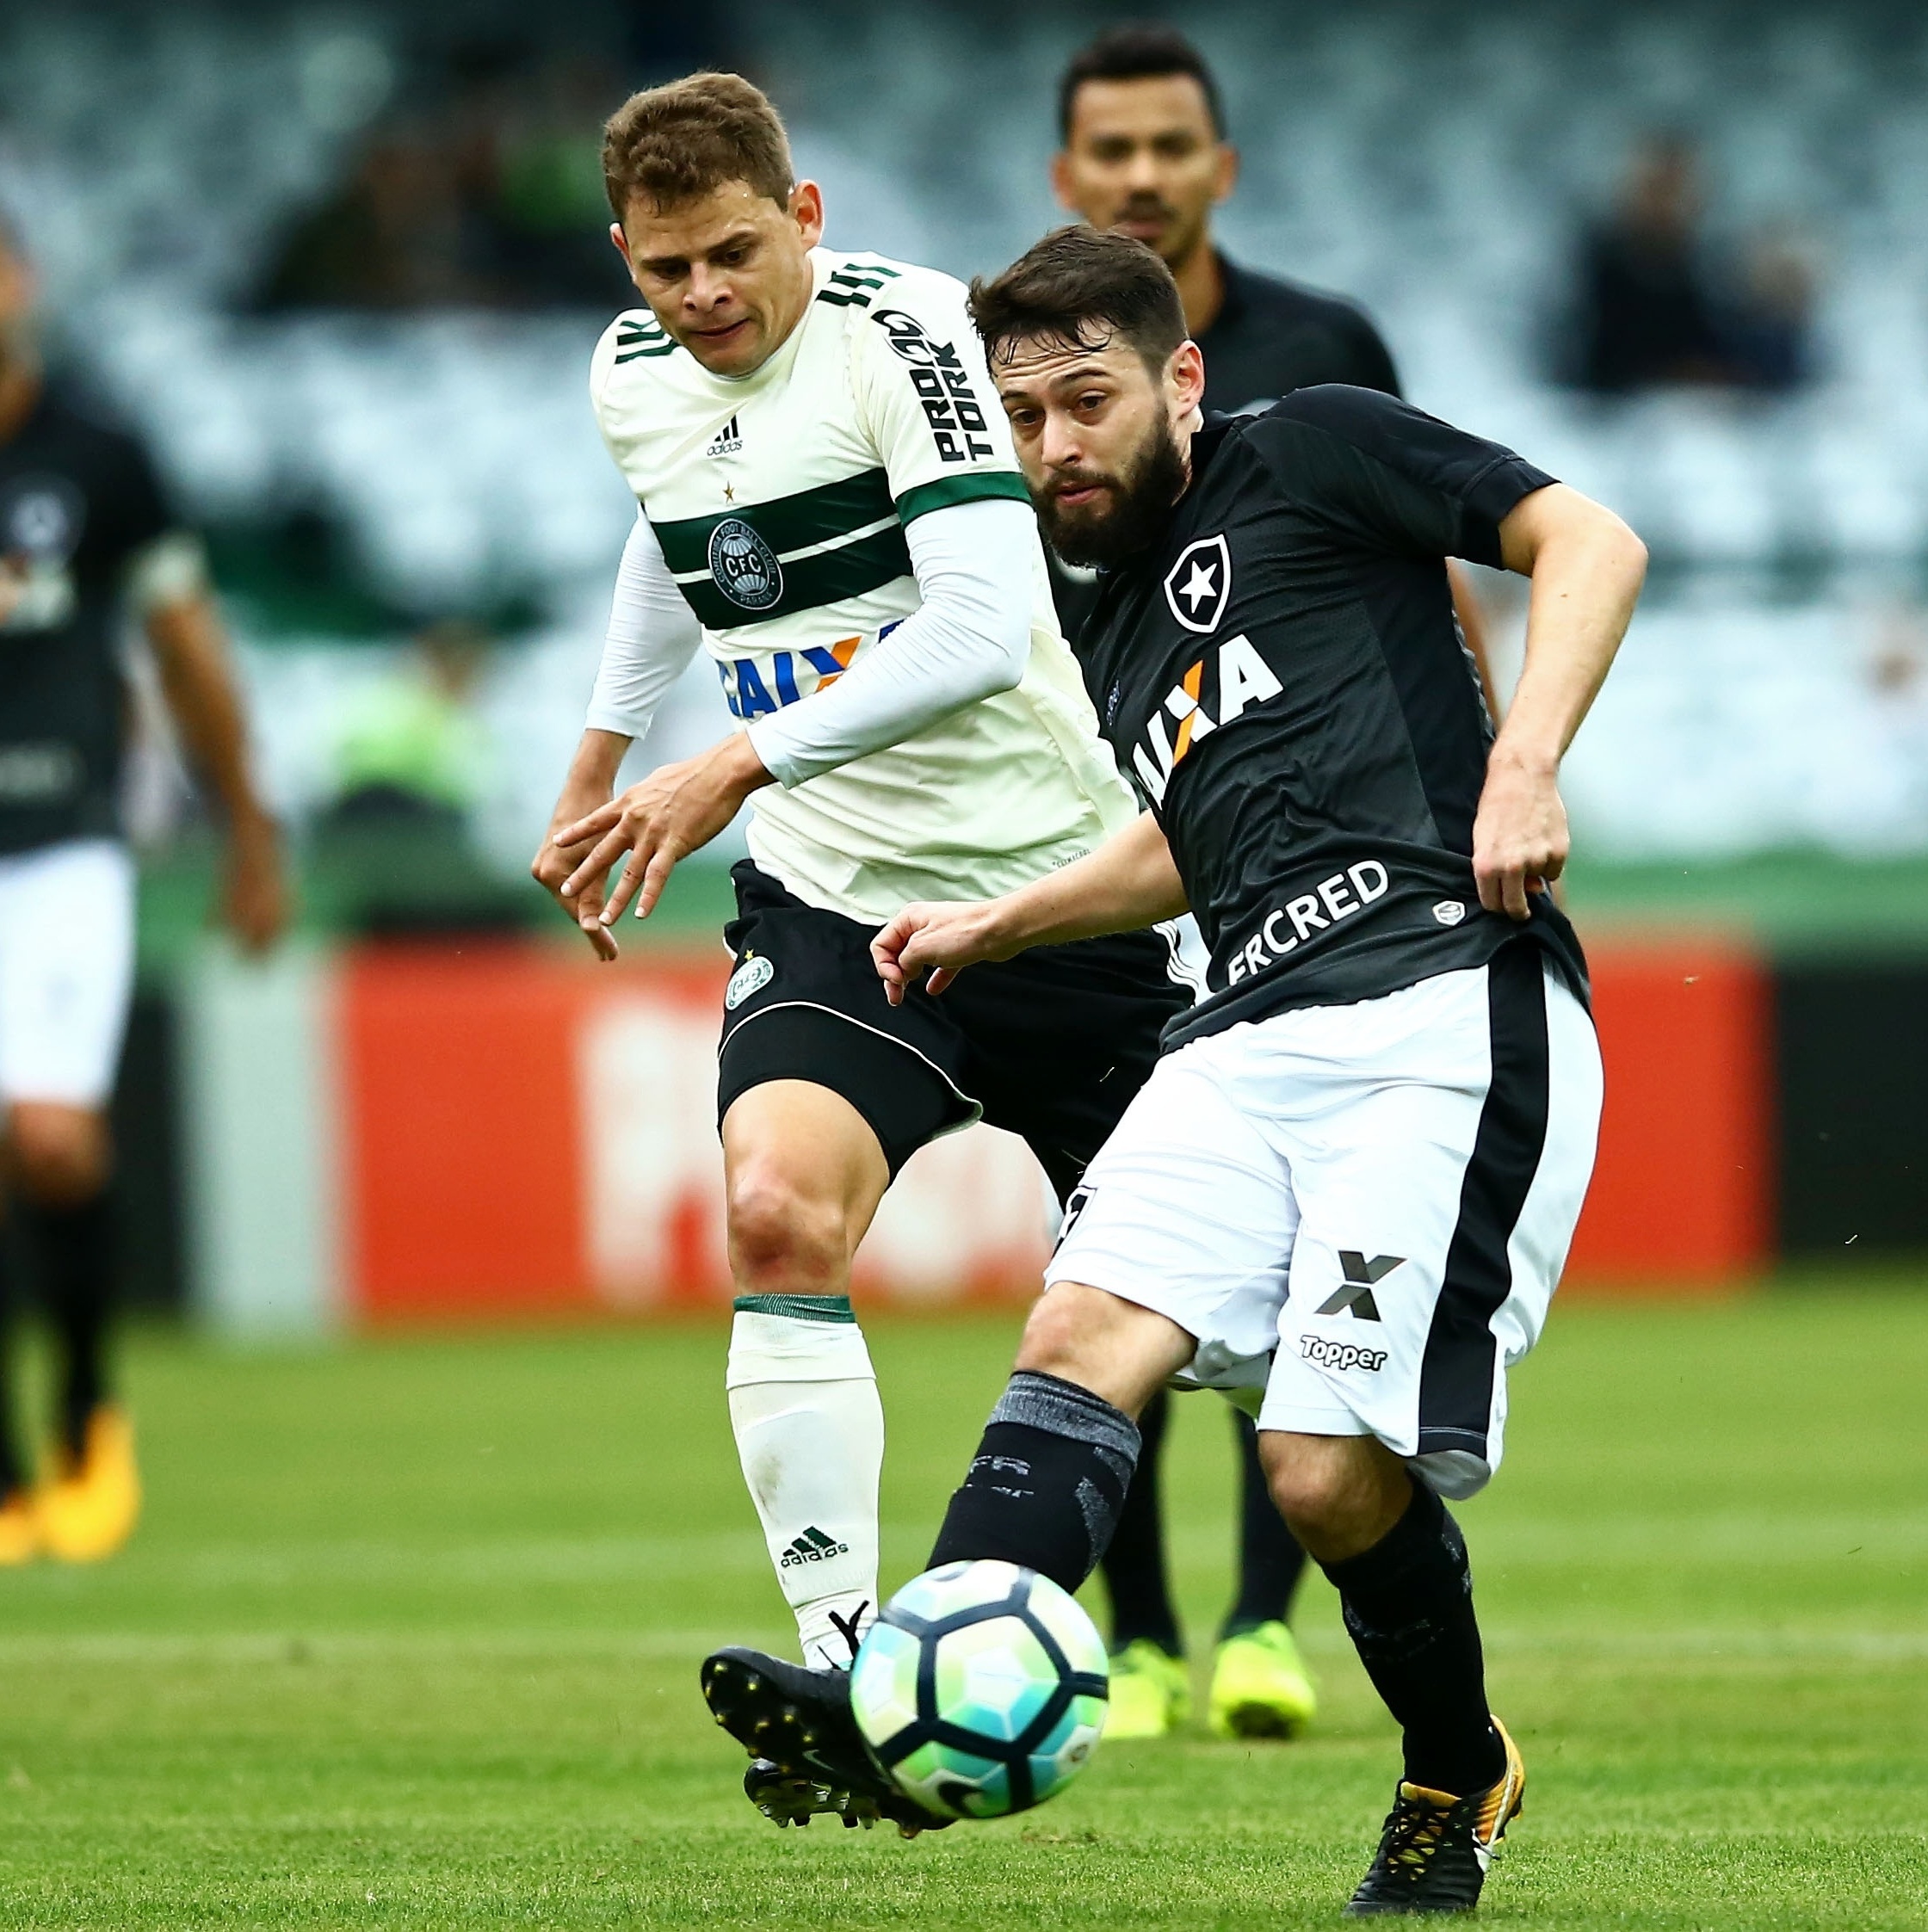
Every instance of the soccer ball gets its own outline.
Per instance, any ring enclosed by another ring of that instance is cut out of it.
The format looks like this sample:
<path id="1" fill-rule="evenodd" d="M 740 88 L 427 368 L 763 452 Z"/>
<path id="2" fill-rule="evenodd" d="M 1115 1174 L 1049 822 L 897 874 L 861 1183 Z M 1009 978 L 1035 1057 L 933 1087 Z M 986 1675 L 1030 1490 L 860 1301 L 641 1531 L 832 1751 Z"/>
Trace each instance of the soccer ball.
<path id="1" fill-rule="evenodd" d="M 993 1818 L 1027 1810 L 1060 1790 L 1090 1758 L 1102 1732 L 1109 1681 L 1104 1645 L 1091 1620 L 1069 1594 L 1046 1577 L 1005 1561 L 976 1560 L 949 1563 L 913 1579 L 893 1597 L 867 1634 L 853 1663 L 850 1686 L 853 1715 L 873 1750 L 905 1793 L 934 1813 L 950 1818 Z"/>

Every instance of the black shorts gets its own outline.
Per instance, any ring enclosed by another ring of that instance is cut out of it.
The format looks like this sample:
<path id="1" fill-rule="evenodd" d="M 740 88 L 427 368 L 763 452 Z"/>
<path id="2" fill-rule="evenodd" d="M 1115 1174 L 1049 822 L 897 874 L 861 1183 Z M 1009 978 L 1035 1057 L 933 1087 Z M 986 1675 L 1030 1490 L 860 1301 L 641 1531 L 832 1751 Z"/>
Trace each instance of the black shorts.
<path id="1" fill-rule="evenodd" d="M 893 1175 L 926 1141 L 979 1118 L 1023 1138 L 1063 1200 L 1158 1061 L 1163 1026 L 1191 1003 L 1190 991 L 1171 979 L 1167 941 L 1150 931 L 1035 948 L 1007 961 L 971 966 L 938 998 L 914 988 L 899 1008 L 890 1005 L 868 952 L 875 928 L 801 902 L 748 860 L 732 868 L 739 914 L 724 933 L 734 959 L 720 1051 L 719 1121 L 740 1094 L 766 1081 L 794 1078 L 827 1087 L 849 1101 L 876 1132 Z"/>

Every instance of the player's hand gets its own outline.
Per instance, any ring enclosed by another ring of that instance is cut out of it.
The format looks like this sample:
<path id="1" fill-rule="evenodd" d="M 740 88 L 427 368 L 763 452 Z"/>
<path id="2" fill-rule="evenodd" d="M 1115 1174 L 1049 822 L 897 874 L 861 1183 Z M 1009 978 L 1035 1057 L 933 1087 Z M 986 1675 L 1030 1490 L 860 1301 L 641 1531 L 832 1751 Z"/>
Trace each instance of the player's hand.
<path id="1" fill-rule="evenodd" d="M 664 766 L 622 794 L 553 834 L 551 843 L 560 852 L 587 847 L 559 887 L 563 902 L 575 907 L 621 858 L 622 872 L 596 917 L 606 931 L 633 896 L 637 918 L 653 911 L 676 863 L 716 836 L 732 822 L 747 795 L 773 781 L 744 733 L 737 733 L 696 758 Z"/>
<path id="2" fill-rule="evenodd" d="M 1010 956 L 1011 948 L 1003 943 L 996 917 L 997 901 L 918 904 L 905 907 L 874 937 L 870 946 L 873 960 L 892 1006 L 900 1006 L 918 973 L 929 970 L 924 990 L 933 995 L 942 993 L 963 968 L 973 963 Z"/>
<path id="3" fill-rule="evenodd" d="M 593 842 L 585 839 L 568 846 L 558 843 L 558 832 L 606 801 L 565 788 L 557 805 L 549 829 L 530 865 L 531 875 L 579 929 L 598 959 L 607 961 L 618 957 L 617 941 L 600 918 L 604 899 L 603 875 L 596 873 L 573 896 L 565 898 L 562 888 L 585 860 Z"/>
<path id="4" fill-rule="evenodd" d="M 273 820 L 262 812 L 238 819 L 230 827 L 226 848 L 221 899 L 221 921 L 249 954 L 260 955 L 279 939 L 288 920 L 289 898 L 278 832 Z"/>
<path id="5" fill-rule="evenodd" d="M 1536 761 L 1511 753 L 1502 744 L 1494 747 L 1480 801 L 1474 832 L 1474 865 L 1480 904 L 1488 911 L 1503 911 L 1517 923 L 1529 917 L 1529 895 L 1545 892 L 1561 873 L 1570 851 L 1567 817 L 1557 787 L 1557 768 L 1552 761 Z"/>

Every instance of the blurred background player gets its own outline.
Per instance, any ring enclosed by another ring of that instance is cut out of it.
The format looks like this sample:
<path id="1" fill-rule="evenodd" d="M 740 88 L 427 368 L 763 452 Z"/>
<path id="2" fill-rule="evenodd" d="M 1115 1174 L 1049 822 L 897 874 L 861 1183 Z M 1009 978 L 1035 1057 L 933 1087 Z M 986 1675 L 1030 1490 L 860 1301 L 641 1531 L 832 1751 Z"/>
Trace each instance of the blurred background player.
<path id="1" fill-rule="evenodd" d="M 111 1393 L 104 1357 L 114 1272 L 108 1106 L 131 997 L 134 954 L 134 871 L 119 811 L 129 699 L 120 662 L 124 619 L 139 620 L 180 736 L 220 803 L 227 838 L 223 917 L 245 947 L 260 950 L 278 935 L 286 911 L 276 832 L 249 775 L 241 710 L 198 543 L 172 516 L 142 444 L 102 421 L 43 367 L 33 322 L 34 279 L 18 237 L 0 222 L 0 1108 L 3 1108 L 6 1228 L 0 1230 L 0 1324 L 11 1315 L 23 1262 L 37 1275 L 61 1355 L 52 1455 L 37 1486 L 31 1484 L 0 1351 L 0 1562 L 21 1563 L 42 1550 L 71 1561 L 104 1558 L 127 1540 L 139 1510 L 131 1424 Z"/>
<path id="2" fill-rule="evenodd" d="M 1220 88 L 1203 57 L 1184 36 L 1165 26 L 1138 23 L 1108 30 L 1072 56 L 1059 83 L 1060 147 L 1052 165 L 1058 200 L 1097 228 L 1126 232 L 1153 249 L 1174 274 L 1191 335 L 1204 354 L 1207 412 L 1253 414 L 1300 387 L 1337 382 L 1400 395 L 1393 359 L 1372 322 L 1353 302 L 1233 263 L 1214 241 L 1211 213 L 1235 188 L 1239 158 L 1227 134 Z M 1270 1498 L 1250 1418 L 1234 1411 L 1242 1490 L 1237 1593 L 1220 1628 L 1208 1706 L 1211 1727 L 1220 1735 L 1291 1736 L 1315 1714 L 1316 1694 L 1286 1620 L 1306 1560 Z M 1185 1720 L 1190 1702 L 1183 1641 L 1166 1574 L 1159 1473 L 1170 1398 L 1159 1393 L 1141 1418 L 1144 1450 L 1103 1571 L 1113 1608 L 1114 1669 L 1108 1735 L 1159 1736 Z M 1060 609 L 1074 646 L 1091 600 L 1091 574 L 1058 570 Z M 1455 609 L 1490 697 L 1479 608 L 1468 581 L 1454 568 Z"/>

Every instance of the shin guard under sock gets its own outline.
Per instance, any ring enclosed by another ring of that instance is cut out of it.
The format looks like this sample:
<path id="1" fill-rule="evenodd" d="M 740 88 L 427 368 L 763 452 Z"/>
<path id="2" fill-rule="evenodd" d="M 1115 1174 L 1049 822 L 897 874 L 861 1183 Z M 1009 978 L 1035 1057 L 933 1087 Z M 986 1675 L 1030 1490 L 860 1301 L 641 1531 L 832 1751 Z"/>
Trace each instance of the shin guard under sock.
<path id="1" fill-rule="evenodd" d="M 1163 1532 L 1160 1462 L 1171 1398 L 1161 1388 L 1146 1405 L 1137 1423 L 1142 1444 L 1102 1568 L 1112 1608 L 1112 1648 L 1116 1651 L 1138 1639 L 1150 1639 L 1172 1656 L 1182 1655 L 1182 1641 L 1170 1592 Z"/>
<path id="2" fill-rule="evenodd" d="M 23 1207 L 21 1218 L 37 1252 L 46 1310 L 60 1345 L 63 1369 L 58 1417 L 61 1440 L 69 1454 L 78 1455 L 84 1449 L 88 1418 L 108 1394 L 105 1356 L 113 1281 L 113 1220 L 109 1195 L 105 1192 L 74 1207 Z"/>
<path id="3" fill-rule="evenodd" d="M 737 1299 L 727 1374 L 729 1405 L 740 1460 L 780 1586 L 796 1619 L 804 1659 L 811 1666 L 849 1666 L 862 1633 L 875 1617 L 879 1548 L 878 1496 L 884 1437 L 882 1410 L 867 1347 L 846 1297 L 745 1296 Z"/>
<path id="4" fill-rule="evenodd" d="M 1239 1589 L 1220 1634 L 1228 1638 L 1273 1620 L 1286 1620 L 1307 1558 L 1280 1515 L 1258 1454 L 1254 1422 L 1240 1410 L 1232 1410 L 1241 1471 L 1241 1497 Z"/>
<path id="5" fill-rule="evenodd" d="M 954 1494 L 930 1560 L 930 1567 L 961 1559 L 1001 1559 L 1034 1569 L 1072 1591 L 1078 1588 L 1105 1551 L 1118 1520 L 1140 1448 L 1139 1429 L 1125 1413 L 1083 1387 L 1048 1374 L 1018 1370 L 994 1408 L 963 1484 Z"/>
<path id="6" fill-rule="evenodd" d="M 1481 1642 L 1472 1602 L 1472 1580 L 1463 1536 L 1438 1497 L 1417 1483 L 1411 1503 L 1396 1525 L 1375 1545 L 1356 1557 L 1321 1566 L 1341 1596 L 1346 1628 L 1379 1694 L 1403 1728 L 1406 1781 L 1457 1796 L 1468 1795 L 1496 1782 L 1505 1771 L 1505 1750 L 1491 1721 L 1484 1683 Z"/>

